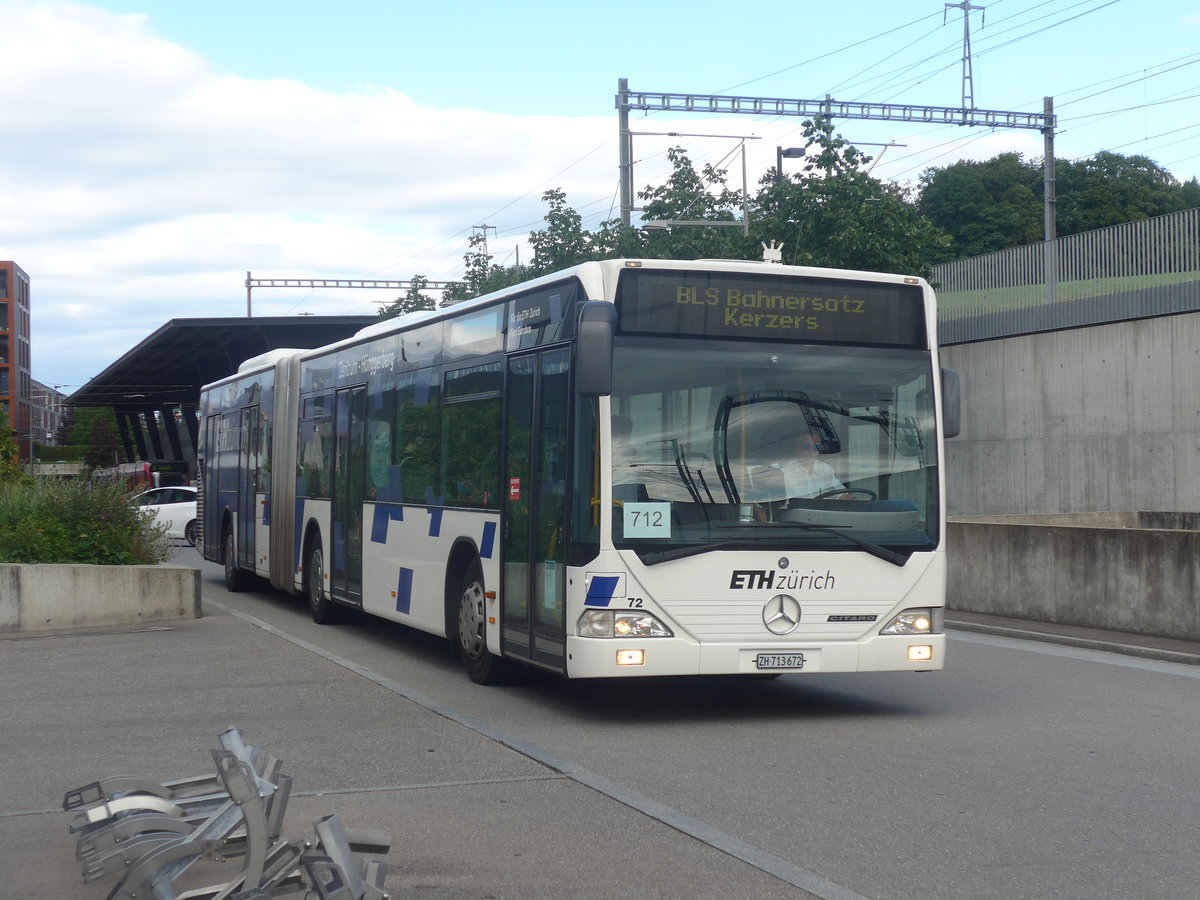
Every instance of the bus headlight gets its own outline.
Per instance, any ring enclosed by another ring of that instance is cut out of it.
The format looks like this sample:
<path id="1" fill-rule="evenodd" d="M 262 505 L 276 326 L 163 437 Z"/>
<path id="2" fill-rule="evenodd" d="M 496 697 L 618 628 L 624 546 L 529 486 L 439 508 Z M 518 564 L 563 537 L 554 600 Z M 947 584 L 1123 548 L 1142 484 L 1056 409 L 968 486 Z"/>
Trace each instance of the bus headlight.
<path id="1" fill-rule="evenodd" d="M 941 632 L 943 610 L 939 608 L 914 608 L 902 612 L 896 616 L 879 632 L 883 635 L 921 635 Z"/>
<path id="2" fill-rule="evenodd" d="M 625 637 L 673 637 L 673 632 L 654 616 L 644 612 L 603 610 L 586 610 L 579 619 L 577 625 L 577 635 L 584 637 L 604 638 Z"/>

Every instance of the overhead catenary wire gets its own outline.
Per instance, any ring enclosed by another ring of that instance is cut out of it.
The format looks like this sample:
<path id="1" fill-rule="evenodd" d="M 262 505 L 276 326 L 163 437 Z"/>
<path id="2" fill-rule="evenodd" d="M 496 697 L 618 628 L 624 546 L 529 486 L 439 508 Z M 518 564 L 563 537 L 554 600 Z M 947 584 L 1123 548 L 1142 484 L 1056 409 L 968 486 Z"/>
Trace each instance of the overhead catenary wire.
<path id="1" fill-rule="evenodd" d="M 1000 44 L 993 45 L 993 41 L 1001 35 L 1016 29 L 1015 25 L 998 33 L 994 29 L 989 32 L 982 32 L 975 42 L 977 50 L 972 53 L 976 59 L 1013 44 L 1026 40 L 1117 3 L 1122 0 L 1108 0 L 1101 5 L 1030 32 L 1025 33 Z M 952 60 L 935 70 L 920 74 L 916 79 L 897 86 L 896 91 L 881 102 L 890 102 L 905 91 L 924 83 L 935 76 L 956 67 L 961 60 Z M 956 51 L 960 45 L 957 42 L 948 46 L 936 56 L 947 52 Z M 1081 0 L 1067 10 L 1095 1 L 1093 0 Z M 1036 20 L 1047 18 L 1056 13 L 1051 13 Z M 929 61 L 936 57 L 930 57 L 923 61 Z M 875 89 L 880 90 L 886 89 L 881 86 Z"/>
<path id="2" fill-rule="evenodd" d="M 975 38 L 976 56 L 989 54 L 1064 26 L 1076 20 L 1116 5 L 1121 0 L 1081 0 L 1063 5 L 1052 0 L 1043 0 L 1015 12 L 1001 21 L 1001 28 L 990 22 L 989 27 Z M 886 59 L 879 61 L 857 70 L 856 74 L 834 85 L 839 91 L 847 82 L 859 87 L 872 84 L 889 86 L 892 90 L 904 90 L 903 85 L 921 83 L 958 64 L 959 43 L 955 41 L 938 51 L 954 57 L 935 71 L 919 72 L 914 78 L 903 74 L 913 66 L 897 69 L 873 79 L 862 79 L 863 75 L 879 67 Z M 939 10 L 829 51 L 721 89 L 726 92 L 797 70 L 808 64 L 865 46 L 886 37 L 899 35 L 912 28 L 939 16 Z M 614 204 L 613 195 L 606 192 L 603 197 L 585 198 L 583 202 L 573 197 L 572 207 L 587 221 L 604 221 L 603 211 L 588 213 L 588 209 L 607 208 L 611 220 Z M 988 129 L 938 145 L 944 150 L 926 162 L 942 158 L 993 133 Z M 930 151 L 922 150 L 903 157 L 893 157 L 880 165 L 879 173 L 894 173 L 906 163 Z M 507 236 L 516 236 L 536 228 L 539 222 L 523 222 L 515 225 L 501 226 L 501 232 Z M 1119 114 L 1121 110 L 1111 110 L 1106 113 L 1084 113 L 1067 120 L 1073 128 L 1083 127 L 1090 117 L 1094 119 L 1106 114 Z M 712 159 L 717 155 L 693 147 L 688 150 L 689 159 L 697 163 Z M 646 174 L 638 182 L 651 185 L 670 175 L 670 169 Z M 500 208 L 496 212 L 507 210 L 536 191 L 535 186 Z M 936 30 L 928 30 L 906 46 L 914 46 L 935 35 Z M 1135 78 L 1110 88 L 1114 90 L 1141 82 L 1142 78 Z M 1147 103 L 1120 108 L 1125 111 L 1148 108 L 1153 104 Z M 1163 71 L 1148 71 L 1144 77 L 1152 78 L 1167 73 Z M 925 57 L 926 63 L 937 58 L 936 53 Z M 994 0 L 989 6 L 997 6 L 1005 0 Z M 1080 103 L 1087 98 L 1081 97 L 1076 100 L 1062 102 Z M 1162 136 L 1148 136 L 1145 140 L 1156 140 Z M 490 220 L 495 217 L 494 213 L 484 217 Z M 1162 104 L 1169 101 L 1158 100 L 1152 102 Z M 550 178 L 558 178 L 564 169 Z M 890 140 L 905 139 L 898 135 Z M 793 134 L 796 129 L 790 129 L 786 134 Z M 941 126 L 943 131 L 953 126 Z M 1084 89 L 1074 88 L 1075 93 Z"/>
<path id="3" fill-rule="evenodd" d="M 1185 60 L 1191 60 L 1186 65 L 1200 62 L 1200 54 L 1188 54 L 1142 70 L 1142 76 L 1092 93 L 1083 98 L 1067 100 L 1057 104 L 1058 109 L 1073 105 L 1081 100 L 1094 98 L 1150 79 L 1182 67 L 1175 64 Z M 1122 108 L 1064 118 L 1060 116 L 1059 121 L 1060 126 L 1059 134 L 1073 129 L 1061 127 L 1066 123 L 1080 123 L 1087 118 L 1095 121 L 1086 124 L 1095 124 L 1121 114 L 1145 109 L 1153 105 L 1161 105 L 1165 103 L 1193 99 L 1198 95 L 1189 95 L 1181 97 L 1170 97 Z M 953 145 L 964 146 L 975 142 L 976 137 L 957 139 L 906 155 L 893 158 L 883 166 L 890 169 L 906 160 L 919 157 L 930 151 Z M 1114 77 L 1091 83 L 1063 92 L 1060 96 L 1065 97 L 1119 80 L 1128 78 L 1134 72 L 1128 72 Z M 946 131 L 946 126 L 939 126 L 916 134 L 923 135 Z M 1154 136 L 1149 136 L 1120 146 L 1128 146 L 1154 139 Z M 891 177 L 897 177 L 921 166 L 917 165 L 894 173 Z M 1163 66 L 1172 67 L 1161 71 L 1150 71 L 1150 69 L 1158 69 Z M 943 153 L 934 158 L 941 158 L 949 153 Z M 1078 160 L 1084 156 L 1073 157 Z"/>
<path id="4" fill-rule="evenodd" d="M 1107 2 L 1101 3 L 1067 18 L 1058 21 L 1019 36 L 1005 43 L 999 46 L 1006 46 L 1019 40 L 1039 34 L 1078 18 L 1120 2 L 1120 0 L 1107 0 Z M 799 66 L 815 60 L 821 59 L 845 49 L 857 46 L 881 36 L 894 33 L 903 28 L 919 22 L 931 17 L 927 16 L 909 23 L 905 26 L 901 26 L 900 29 L 891 29 L 873 37 L 847 46 L 836 51 L 806 60 L 795 65 Z M 1043 1 L 1032 6 L 1014 13 L 1001 21 L 1004 22 L 1015 21 L 1027 16 L 1032 12 L 1053 4 L 1056 0 L 1041 0 Z M 955 54 L 952 60 L 938 70 L 938 73 L 958 65 L 961 60 L 958 54 L 960 46 L 958 40 L 950 44 L 946 45 L 939 53 L 951 53 Z M 1054 10 L 1032 21 L 1036 22 L 1041 21 L 1089 4 L 1095 4 L 1097 0 L 1078 0 L 1078 2 L 1072 4 L 1063 9 Z M 1007 28 L 1003 28 L 998 31 L 993 27 L 989 32 L 991 40 L 1009 33 L 1021 27 L 1031 24 L 1027 21 L 1022 24 L 1014 25 Z M 777 70 L 769 75 L 754 79 L 751 81 L 758 81 L 779 73 L 790 69 L 796 66 L 785 69 Z M 922 75 L 920 80 L 925 80 L 937 73 L 927 73 Z M 995 0 L 990 6 L 996 6 L 1005 0 Z M 939 54 L 934 54 L 925 60 L 934 58 Z M 985 50 L 980 52 L 990 52 L 990 49 L 985 46 Z M 976 41 L 986 45 L 987 41 Z M 744 82 L 742 84 L 752 83 L 750 82 Z M 771 117 L 763 117 L 766 119 Z"/>
<path id="5" fill-rule="evenodd" d="M 762 80 L 802 66 L 810 62 L 816 61 L 862 45 L 883 37 L 900 32 L 907 28 L 926 20 L 936 17 L 936 13 L 920 17 L 908 23 L 887 30 L 871 37 L 858 41 L 852 43 L 836 50 L 821 55 L 770 74 L 736 85 L 725 88 L 717 93 L 721 93 L 734 90 L 756 81 Z M 494 218 L 500 213 L 514 205 L 518 202 L 531 194 L 539 188 L 534 187 L 509 203 L 485 217 L 487 219 Z M 540 186 L 544 186 L 550 181 L 572 168 L 588 156 L 597 151 L 608 144 L 602 144 L 569 166 L 552 176 Z M 386 271 L 400 263 L 394 263 L 378 271 Z M 671 173 L 667 172 L 660 175 L 659 177 L 663 177 Z M 461 231 L 458 236 L 461 236 Z"/>
<path id="6" fill-rule="evenodd" d="M 723 94 L 794 70 L 801 67 L 863 45 L 903 30 L 939 14 L 935 13 L 920 17 L 904 25 L 899 26 L 834 50 L 775 71 L 716 91 L 713 93 Z"/>

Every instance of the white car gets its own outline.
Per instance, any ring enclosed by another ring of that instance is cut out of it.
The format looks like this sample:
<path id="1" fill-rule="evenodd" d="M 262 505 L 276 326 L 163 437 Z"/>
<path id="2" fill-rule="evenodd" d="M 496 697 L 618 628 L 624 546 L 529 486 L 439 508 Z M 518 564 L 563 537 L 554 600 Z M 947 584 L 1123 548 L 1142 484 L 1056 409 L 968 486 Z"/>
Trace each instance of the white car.
<path id="1" fill-rule="evenodd" d="M 147 512 L 158 522 L 167 524 L 167 536 L 173 540 L 184 540 L 195 546 L 199 539 L 197 515 L 197 489 L 193 487 L 173 486 L 156 488 L 144 492 L 132 498 L 131 503 Z"/>

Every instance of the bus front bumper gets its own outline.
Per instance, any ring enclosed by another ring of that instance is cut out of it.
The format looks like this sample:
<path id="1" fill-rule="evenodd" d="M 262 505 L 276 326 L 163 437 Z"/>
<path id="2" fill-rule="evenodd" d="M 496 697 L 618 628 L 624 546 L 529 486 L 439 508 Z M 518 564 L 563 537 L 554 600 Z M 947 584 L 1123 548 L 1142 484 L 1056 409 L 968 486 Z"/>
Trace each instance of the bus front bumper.
<path id="1" fill-rule="evenodd" d="M 710 642 L 699 644 L 676 638 L 632 639 L 567 637 L 568 673 L 573 678 L 702 675 L 750 675 L 906 671 L 910 672 L 940 670 L 945 667 L 945 634 L 918 635 L 875 635 L 856 641 L 806 641 L 758 643 Z"/>

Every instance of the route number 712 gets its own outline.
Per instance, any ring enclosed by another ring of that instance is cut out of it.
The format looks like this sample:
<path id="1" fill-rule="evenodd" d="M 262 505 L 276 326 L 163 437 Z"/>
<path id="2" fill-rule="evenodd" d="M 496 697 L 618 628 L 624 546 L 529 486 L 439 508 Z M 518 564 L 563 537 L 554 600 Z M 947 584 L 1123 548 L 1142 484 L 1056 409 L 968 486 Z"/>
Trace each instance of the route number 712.
<path id="1" fill-rule="evenodd" d="M 629 538 L 669 538 L 671 534 L 670 502 L 626 502 L 623 506 L 623 517 L 624 537 Z"/>

